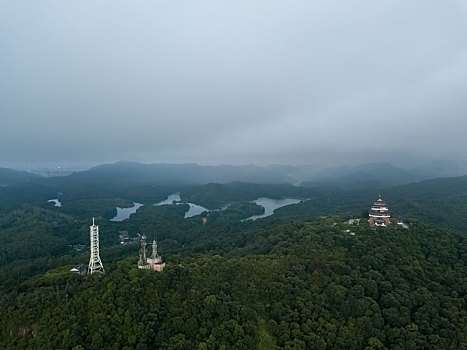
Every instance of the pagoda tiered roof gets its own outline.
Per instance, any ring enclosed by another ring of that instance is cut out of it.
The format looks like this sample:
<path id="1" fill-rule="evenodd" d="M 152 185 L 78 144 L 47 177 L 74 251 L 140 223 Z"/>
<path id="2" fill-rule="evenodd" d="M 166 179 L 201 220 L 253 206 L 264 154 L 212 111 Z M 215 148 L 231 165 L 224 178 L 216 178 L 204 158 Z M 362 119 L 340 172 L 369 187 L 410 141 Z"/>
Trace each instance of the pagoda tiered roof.
<path id="1" fill-rule="evenodd" d="M 386 226 L 390 224 L 389 220 L 391 216 L 389 212 L 388 208 L 382 197 L 380 193 L 379 196 L 377 200 L 372 203 L 371 209 L 369 213 L 369 217 L 370 225 L 373 226 Z"/>

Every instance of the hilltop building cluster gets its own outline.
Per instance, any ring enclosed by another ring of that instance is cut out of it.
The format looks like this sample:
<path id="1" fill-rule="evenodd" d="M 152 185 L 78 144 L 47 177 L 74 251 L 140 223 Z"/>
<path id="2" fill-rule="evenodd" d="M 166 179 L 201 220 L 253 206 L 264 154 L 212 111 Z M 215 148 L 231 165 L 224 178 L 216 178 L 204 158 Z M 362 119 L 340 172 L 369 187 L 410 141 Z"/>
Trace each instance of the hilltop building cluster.
<path id="1" fill-rule="evenodd" d="M 88 266 L 82 263 L 77 265 L 70 270 L 70 272 L 81 275 L 92 274 L 96 272 L 104 273 L 104 268 L 99 253 L 99 227 L 95 224 L 94 219 L 90 228 L 90 260 Z M 142 235 L 141 238 L 141 246 L 139 255 L 138 268 L 161 272 L 165 268 L 165 264 L 162 260 L 162 256 L 158 255 L 157 250 L 157 244 L 156 240 L 153 240 L 152 247 L 152 253 L 150 257 L 147 257 L 146 244 L 146 236 Z M 119 238 L 122 244 L 129 240 L 128 233 L 127 231 L 119 231 Z"/>
<path id="2" fill-rule="evenodd" d="M 82 275 L 88 274 L 92 274 L 96 272 L 104 273 L 104 268 L 99 253 L 99 227 L 95 224 L 94 217 L 90 229 L 90 258 L 89 265 L 81 264 L 77 265 L 69 271 Z M 141 238 L 141 245 L 139 253 L 138 269 L 151 270 L 161 272 L 165 268 L 165 264 L 157 251 L 157 242 L 153 239 L 152 246 L 152 253 L 150 257 L 147 257 L 146 241 L 146 237 L 144 234 Z M 372 205 L 369 214 L 369 220 L 370 226 L 383 227 L 390 225 L 390 220 L 391 216 L 387 205 L 384 201 L 380 193 L 377 199 Z M 120 244 L 124 245 L 128 243 L 130 239 L 127 231 L 119 231 L 119 238 Z M 359 219 L 352 219 L 345 223 L 351 224 L 359 223 Z M 402 222 L 397 224 L 405 228 L 409 227 Z M 203 218 L 203 224 L 207 224 L 207 218 Z M 354 234 L 348 230 L 349 233 Z"/>
<path id="3" fill-rule="evenodd" d="M 84 264 L 79 264 L 70 270 L 71 272 L 82 275 L 97 273 L 104 273 L 104 269 L 102 261 L 99 254 L 99 226 L 95 225 L 94 217 L 90 229 L 90 258 L 88 266 Z M 146 235 L 140 236 L 137 238 L 141 237 L 141 245 L 139 253 L 138 268 L 141 269 L 161 272 L 165 269 L 165 264 L 157 251 L 157 242 L 153 239 L 152 246 L 152 253 L 150 257 L 147 257 L 146 240 Z M 390 223 L 390 214 L 387 206 L 380 193 L 378 199 L 372 204 L 369 216 L 369 222 L 371 226 L 382 227 L 387 227 Z M 127 231 L 119 231 L 119 241 L 121 245 L 126 245 L 135 238 L 131 240 Z M 352 224 L 359 224 L 359 219 L 351 219 L 345 223 Z M 397 224 L 405 228 L 409 227 L 402 222 Z M 207 218 L 203 217 L 203 224 L 207 224 Z M 349 230 L 345 230 L 353 235 L 355 234 Z"/>
<path id="4" fill-rule="evenodd" d="M 138 268 L 143 269 L 152 270 L 160 272 L 164 269 L 165 265 L 162 261 L 162 257 L 158 255 L 157 250 L 157 244 L 156 240 L 153 240 L 152 247 L 152 252 L 151 256 L 147 259 L 146 244 L 146 236 L 143 235 L 141 241 L 141 246 L 139 255 Z"/>
<path id="5" fill-rule="evenodd" d="M 104 273 L 104 268 L 99 253 L 99 227 L 95 224 L 94 219 L 90 228 L 90 258 L 89 265 L 79 264 L 69 271 L 82 275 L 87 274 L 92 274 L 96 272 Z M 147 257 L 146 241 L 146 237 L 144 234 L 141 238 L 141 245 L 139 253 L 138 269 L 151 270 L 161 272 L 165 268 L 165 264 L 157 251 L 157 242 L 153 239 L 152 246 L 152 253 L 150 257 Z M 384 201 L 380 193 L 377 199 L 372 205 L 369 214 L 369 220 L 370 226 L 383 227 L 390 225 L 390 218 L 391 218 L 387 204 Z M 120 244 L 126 244 L 129 240 L 129 236 L 127 231 L 120 231 L 119 236 Z M 358 219 L 354 219 L 346 222 L 350 224 L 359 223 Z M 407 229 L 409 227 L 401 222 L 400 225 Z M 203 217 L 203 224 L 206 224 L 207 219 Z"/>

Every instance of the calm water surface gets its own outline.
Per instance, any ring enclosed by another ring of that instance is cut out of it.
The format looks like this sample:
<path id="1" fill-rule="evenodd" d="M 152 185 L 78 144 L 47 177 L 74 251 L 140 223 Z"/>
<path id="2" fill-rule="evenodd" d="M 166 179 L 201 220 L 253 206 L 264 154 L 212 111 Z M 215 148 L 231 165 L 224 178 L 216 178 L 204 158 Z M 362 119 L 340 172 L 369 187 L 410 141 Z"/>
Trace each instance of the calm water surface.
<path id="1" fill-rule="evenodd" d="M 154 206 L 169 205 L 173 204 L 173 200 L 174 201 L 178 202 L 182 200 L 181 199 L 179 193 L 176 193 L 169 195 L 167 199 L 155 204 L 154 205 Z"/>
<path id="2" fill-rule="evenodd" d="M 189 209 L 185 214 L 185 218 L 187 218 L 198 215 L 206 211 L 209 211 L 209 209 L 202 207 L 202 206 L 191 203 L 186 203 L 189 204 Z"/>
<path id="3" fill-rule="evenodd" d="M 183 217 L 187 218 L 195 216 L 200 214 L 206 211 L 210 211 L 208 209 L 196 204 L 192 203 L 185 203 L 189 205 L 189 210 L 185 212 L 185 216 Z M 167 199 L 158 203 L 154 204 L 154 206 L 167 205 L 172 205 L 174 200 L 176 205 L 183 204 L 180 197 L 179 193 L 175 193 L 170 195 L 169 195 Z"/>
<path id="4" fill-rule="evenodd" d="M 61 207 L 62 205 L 58 198 L 56 199 L 51 199 L 46 202 L 50 203 L 53 202 L 55 207 Z"/>
<path id="5" fill-rule="evenodd" d="M 136 212 L 136 210 L 142 206 L 143 206 L 143 204 L 134 202 L 134 206 L 129 208 L 121 208 L 117 207 L 117 215 L 109 221 L 122 221 L 128 219 L 129 219 L 130 215 Z"/>
<path id="6" fill-rule="evenodd" d="M 265 197 L 261 197 L 253 202 L 265 208 L 265 213 L 260 215 L 254 215 L 245 220 L 254 220 L 272 215 L 275 210 L 281 207 L 293 204 L 297 204 L 301 201 L 297 199 L 288 198 L 284 199 L 274 199 Z M 206 208 L 196 204 L 192 203 L 187 203 L 189 206 L 189 210 L 186 212 L 184 217 L 187 218 L 195 216 L 207 211 L 209 212 L 210 210 Z M 158 203 L 154 204 L 155 206 L 166 205 L 172 205 L 174 200 L 177 204 L 181 204 L 181 199 L 179 193 L 175 193 L 170 195 L 169 195 L 167 199 Z M 222 207 L 213 211 L 223 210 L 227 209 L 230 204 L 227 204 Z"/>
<path id="7" fill-rule="evenodd" d="M 254 220 L 272 215 L 275 210 L 282 207 L 293 204 L 301 203 L 301 200 L 289 198 L 281 199 L 276 199 L 261 197 L 253 202 L 265 208 L 265 212 L 263 214 L 257 215 L 252 216 L 244 220 Z"/>

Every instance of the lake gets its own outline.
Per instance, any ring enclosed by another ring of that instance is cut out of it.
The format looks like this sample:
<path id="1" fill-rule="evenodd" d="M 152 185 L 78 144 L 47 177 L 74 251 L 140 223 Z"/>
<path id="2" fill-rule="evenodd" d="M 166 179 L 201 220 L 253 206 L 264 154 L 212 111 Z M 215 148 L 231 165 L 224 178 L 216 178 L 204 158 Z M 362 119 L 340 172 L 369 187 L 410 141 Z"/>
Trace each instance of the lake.
<path id="1" fill-rule="evenodd" d="M 49 203 L 54 203 L 54 206 L 57 207 L 61 207 L 62 205 L 58 198 L 57 199 L 53 199 L 46 201 Z"/>
<path id="2" fill-rule="evenodd" d="M 289 198 L 281 199 L 275 199 L 264 197 L 262 197 L 252 202 L 265 208 L 265 212 L 263 214 L 257 215 L 252 216 L 242 221 L 250 220 L 254 220 L 272 215 L 276 209 L 289 205 L 294 204 L 300 203 L 301 200 Z"/>
<path id="3" fill-rule="evenodd" d="M 208 209 L 196 204 L 192 203 L 185 203 L 189 205 L 189 210 L 185 212 L 185 216 L 183 217 L 187 218 L 195 216 L 201 214 L 202 212 L 209 211 Z M 179 193 L 176 193 L 169 195 L 167 199 L 153 205 L 155 206 L 168 205 L 172 205 L 175 200 L 176 204 L 176 205 L 183 204 L 180 197 Z"/>
<path id="4" fill-rule="evenodd" d="M 254 220 L 272 215 L 275 210 L 282 207 L 289 205 L 294 204 L 301 202 L 301 200 L 289 198 L 281 199 L 274 199 L 265 197 L 261 197 L 254 201 L 253 202 L 265 208 L 264 214 L 256 215 L 250 217 L 244 220 Z M 185 212 L 185 218 L 193 217 L 202 213 L 206 211 L 210 211 L 209 209 L 193 203 L 187 203 L 189 206 L 189 210 Z M 179 193 L 176 193 L 169 195 L 167 199 L 153 205 L 155 206 L 166 205 L 172 205 L 174 200 L 178 204 L 182 204 L 181 199 Z M 214 211 L 227 209 L 230 204 L 227 204 L 222 207 Z M 116 221 L 121 221 L 119 220 L 113 220 Z"/>
<path id="5" fill-rule="evenodd" d="M 154 205 L 154 206 L 169 205 L 173 204 L 173 200 L 174 201 L 178 202 L 182 200 L 181 199 L 179 193 L 176 193 L 169 195 L 167 199 L 155 204 Z"/>
<path id="6" fill-rule="evenodd" d="M 202 207 L 202 206 L 191 203 L 187 203 L 189 206 L 189 210 L 186 212 L 184 217 L 187 218 L 195 216 L 200 214 L 206 211 L 209 211 L 209 209 Z"/>
<path id="7" fill-rule="evenodd" d="M 117 215 L 109 221 L 122 221 L 128 219 L 129 219 L 130 215 L 136 212 L 138 208 L 139 208 L 144 205 L 143 204 L 134 202 L 134 206 L 129 208 L 121 208 L 117 207 Z"/>

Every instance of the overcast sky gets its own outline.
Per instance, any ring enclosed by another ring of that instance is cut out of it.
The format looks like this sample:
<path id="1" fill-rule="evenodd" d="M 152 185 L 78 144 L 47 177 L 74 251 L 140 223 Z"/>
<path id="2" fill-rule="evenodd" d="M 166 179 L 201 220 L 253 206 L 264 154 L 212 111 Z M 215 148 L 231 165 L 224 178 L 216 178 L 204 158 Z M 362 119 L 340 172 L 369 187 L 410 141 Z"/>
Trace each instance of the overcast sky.
<path id="1" fill-rule="evenodd" d="M 36 1 L 0 0 L 0 162 L 24 161 L 93 162 L 127 160 L 175 162 L 285 164 L 386 160 L 393 161 L 403 156 L 467 160 L 467 0 L 386 0 L 226 1 L 167 0 L 135 1 Z"/>

